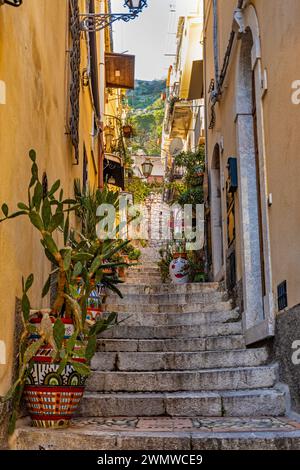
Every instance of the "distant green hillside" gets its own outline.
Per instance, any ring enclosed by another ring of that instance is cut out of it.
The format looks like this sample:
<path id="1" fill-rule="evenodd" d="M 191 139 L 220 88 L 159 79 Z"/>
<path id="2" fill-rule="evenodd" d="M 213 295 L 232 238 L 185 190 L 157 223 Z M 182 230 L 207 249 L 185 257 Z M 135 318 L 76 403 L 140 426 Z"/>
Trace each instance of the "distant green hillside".
<path id="1" fill-rule="evenodd" d="M 136 80 L 135 85 L 135 89 L 128 91 L 127 95 L 128 99 L 129 106 L 133 109 L 144 109 L 154 103 L 161 95 L 161 93 L 165 91 L 166 83 L 164 80 L 154 80 L 152 81 Z"/>
<path id="2" fill-rule="evenodd" d="M 148 155 L 159 155 L 161 142 L 162 130 L 162 126 L 164 115 L 164 101 L 161 100 L 161 94 L 165 91 L 166 83 L 162 80 L 147 81 L 137 80 L 135 90 L 130 90 L 127 95 L 129 106 L 131 110 L 129 114 L 129 119 L 134 127 L 135 136 L 127 145 L 132 148 L 133 153 L 141 149 Z"/>

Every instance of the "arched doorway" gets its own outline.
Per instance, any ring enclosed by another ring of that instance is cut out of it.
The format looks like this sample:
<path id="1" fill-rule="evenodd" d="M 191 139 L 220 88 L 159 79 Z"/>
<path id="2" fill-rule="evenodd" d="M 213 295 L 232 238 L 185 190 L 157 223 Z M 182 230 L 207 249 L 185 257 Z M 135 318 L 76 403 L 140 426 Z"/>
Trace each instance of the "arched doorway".
<path id="1" fill-rule="evenodd" d="M 220 281 L 224 279 L 224 262 L 223 239 L 222 214 L 222 199 L 221 176 L 221 161 L 219 144 L 217 144 L 214 149 L 211 167 L 211 193 L 210 197 L 211 201 L 211 235 L 212 255 L 213 275 L 214 281 Z"/>
<path id="2" fill-rule="evenodd" d="M 268 215 L 266 191 L 266 181 L 264 160 L 263 113 L 261 97 L 258 92 L 261 81 L 260 49 L 258 23 L 254 7 L 250 6 L 246 9 L 245 16 L 246 33 L 241 34 L 238 67 L 236 81 L 236 121 L 239 187 L 238 191 L 239 202 L 240 236 L 242 261 L 243 299 L 244 304 L 243 323 L 247 345 L 256 342 L 273 335 L 274 320 L 272 302 L 272 290 L 268 225 Z"/>

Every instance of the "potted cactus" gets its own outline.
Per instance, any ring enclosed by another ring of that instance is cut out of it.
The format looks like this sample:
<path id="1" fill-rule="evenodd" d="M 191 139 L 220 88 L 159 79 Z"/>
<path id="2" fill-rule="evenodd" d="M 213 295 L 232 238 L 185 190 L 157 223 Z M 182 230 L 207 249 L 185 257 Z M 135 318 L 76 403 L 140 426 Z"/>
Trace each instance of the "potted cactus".
<path id="1" fill-rule="evenodd" d="M 45 190 L 40 182 L 35 150 L 30 150 L 29 155 L 32 161 L 31 178 L 28 189 L 28 202 L 19 202 L 17 212 L 10 213 L 7 203 L 2 205 L 3 217 L 0 222 L 21 216 L 26 217 L 40 235 L 40 239 L 46 258 L 51 261 L 53 268 L 42 291 L 42 298 L 49 293 L 52 276 L 56 276 L 56 294 L 54 302 L 50 309 L 33 311 L 31 307 L 28 294 L 34 282 L 33 273 L 23 282 L 22 310 L 23 314 L 23 330 L 21 338 L 18 359 L 18 376 L 5 398 L 12 401 L 13 408 L 9 432 L 13 431 L 21 400 L 24 396 L 33 425 L 43 427 L 62 427 L 67 426 L 83 394 L 85 381 L 90 373 L 90 363 L 96 349 L 97 335 L 114 324 L 116 320 L 116 314 L 112 313 L 96 318 L 89 316 L 89 300 L 96 284 L 100 283 L 107 288 L 112 289 L 122 297 L 116 285 L 119 281 L 106 275 L 103 269 L 119 267 L 118 263 L 111 261 L 113 255 L 122 247 L 109 240 L 103 242 L 95 238 L 88 239 L 80 232 L 70 229 L 70 213 L 78 210 L 80 205 L 76 199 L 64 199 L 59 179 L 49 190 Z M 60 247 L 56 239 L 62 239 Z"/>

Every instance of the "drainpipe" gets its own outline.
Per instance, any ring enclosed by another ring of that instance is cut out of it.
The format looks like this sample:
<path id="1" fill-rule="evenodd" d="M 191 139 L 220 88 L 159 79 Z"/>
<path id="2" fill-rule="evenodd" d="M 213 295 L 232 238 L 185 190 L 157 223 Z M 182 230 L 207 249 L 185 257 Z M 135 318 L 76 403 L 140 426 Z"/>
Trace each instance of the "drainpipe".
<path id="1" fill-rule="evenodd" d="M 217 4 L 217 0 L 213 0 L 213 33 L 214 53 L 214 62 L 215 76 L 215 80 L 216 88 L 218 87 L 219 75 L 219 58 L 218 37 L 218 21 Z"/>
<path id="2" fill-rule="evenodd" d="M 103 132 L 104 126 L 105 100 L 105 29 L 102 29 L 99 33 L 99 60 L 100 58 L 99 67 L 99 85 L 100 117 L 100 124 L 99 122 L 100 130 L 98 142 L 99 147 L 98 156 L 98 187 L 103 190 L 104 184 L 104 141 Z M 106 13 L 105 4 L 101 2 L 100 7 L 100 13 Z"/>
<path id="3" fill-rule="evenodd" d="M 206 31 L 205 26 L 206 22 L 205 13 L 205 2 L 203 2 L 203 26 L 204 24 L 203 33 L 203 61 L 204 71 L 203 69 L 204 77 L 204 96 L 205 128 L 205 163 L 207 183 L 207 190 L 206 199 L 208 196 L 209 187 L 208 180 L 208 149 L 207 145 L 208 141 L 208 99 L 207 92 L 208 94 L 207 77 L 206 71 L 207 69 L 206 64 L 207 58 L 206 35 Z M 208 249 L 208 225 L 206 216 L 205 211 L 205 204 L 204 209 L 204 229 L 205 251 L 205 271 L 207 275 L 209 270 L 208 261 L 209 256 Z"/>
<path id="4" fill-rule="evenodd" d="M 216 92 L 215 98 L 216 100 L 217 101 L 221 93 L 221 91 L 227 72 L 234 42 L 234 41 L 236 34 L 234 30 L 232 28 L 230 35 L 227 48 L 225 54 L 223 63 L 222 68 L 217 80 L 215 88 Z M 242 10 L 244 6 L 244 1 L 246 0 L 238 0 L 237 8 L 238 10 Z M 218 32 L 218 28 L 216 31 Z"/>

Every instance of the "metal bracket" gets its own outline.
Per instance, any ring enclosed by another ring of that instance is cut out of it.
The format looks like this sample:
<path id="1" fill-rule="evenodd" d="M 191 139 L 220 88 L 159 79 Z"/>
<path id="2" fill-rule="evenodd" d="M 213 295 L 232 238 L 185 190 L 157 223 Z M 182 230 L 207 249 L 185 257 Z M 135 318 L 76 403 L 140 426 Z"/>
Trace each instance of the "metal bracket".
<path id="1" fill-rule="evenodd" d="M 6 4 L 14 7 L 18 7 L 22 5 L 23 1 L 24 0 L 0 0 L 0 6 L 4 4 Z"/>
<path id="2" fill-rule="evenodd" d="M 242 9 L 238 8 L 234 11 L 233 20 L 233 30 L 239 34 L 243 34 L 246 33 L 245 22 L 244 13 Z"/>
<path id="3" fill-rule="evenodd" d="M 139 10 L 124 14 L 120 13 L 112 14 L 106 13 L 108 14 L 96 14 L 92 13 L 88 14 L 80 14 L 80 30 L 88 32 L 96 32 L 104 29 L 112 24 L 117 21 L 121 20 L 125 22 L 128 22 L 133 19 L 137 18 L 140 12 Z"/>

